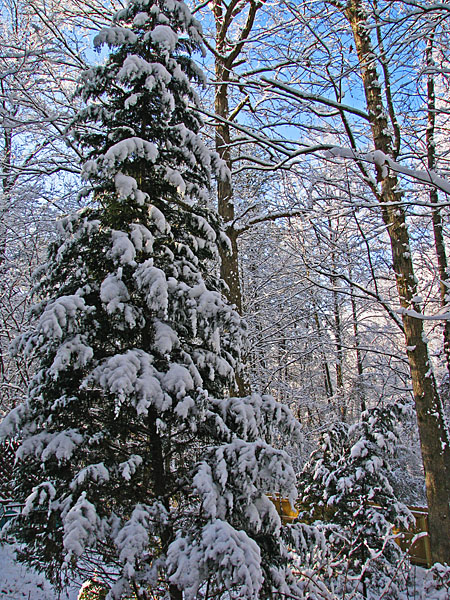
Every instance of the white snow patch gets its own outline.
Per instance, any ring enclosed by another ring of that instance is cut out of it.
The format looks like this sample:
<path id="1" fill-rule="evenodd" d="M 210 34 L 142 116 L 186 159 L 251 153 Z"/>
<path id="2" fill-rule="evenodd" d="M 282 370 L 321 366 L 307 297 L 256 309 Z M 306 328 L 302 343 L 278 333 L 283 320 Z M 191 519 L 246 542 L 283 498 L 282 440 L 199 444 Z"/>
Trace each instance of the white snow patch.
<path id="1" fill-rule="evenodd" d="M 149 208 L 149 216 L 154 222 L 156 226 L 160 233 L 170 233 L 170 226 L 167 222 L 162 212 L 155 206 L 151 205 Z"/>
<path id="2" fill-rule="evenodd" d="M 147 294 L 146 302 L 150 310 L 166 312 L 168 305 L 168 287 L 165 273 L 160 269 L 153 266 L 153 260 L 149 259 L 137 267 L 134 276 L 139 288 Z"/>
<path id="3" fill-rule="evenodd" d="M 190 396 L 186 396 L 182 401 L 178 403 L 174 410 L 174 411 L 180 418 L 185 419 L 187 418 L 191 410 L 195 408 L 195 402 Z"/>
<path id="4" fill-rule="evenodd" d="M 110 147 L 103 157 L 103 162 L 106 167 L 113 168 L 116 163 L 125 161 L 129 157 L 134 155 L 154 163 L 158 156 L 158 152 L 157 147 L 153 143 L 138 137 L 131 137 L 117 143 Z"/>
<path id="5" fill-rule="evenodd" d="M 2 543 L 0 546 L 0 599 L 7 600 L 77 600 L 78 593 L 78 589 L 63 590 L 59 596 L 44 576 L 31 568 L 19 563 L 15 557 L 15 553 L 17 546 L 13 544 Z"/>
<path id="6" fill-rule="evenodd" d="M 118 533 L 115 543 L 119 552 L 119 559 L 123 565 L 123 575 L 127 578 L 132 578 L 135 574 L 135 566 L 142 558 L 148 549 L 149 543 L 149 538 L 159 526 L 167 520 L 167 512 L 164 506 L 160 502 L 156 502 L 152 506 L 141 504 L 136 505 L 129 519 Z"/>
<path id="7" fill-rule="evenodd" d="M 101 540 L 103 527 L 94 505 L 86 499 L 86 492 L 83 492 L 75 504 L 68 512 L 64 520 L 64 534 L 63 545 L 67 552 L 65 559 L 66 564 L 70 564 L 72 557 L 80 557 L 87 547 L 94 548 L 99 537 Z"/>
<path id="8" fill-rule="evenodd" d="M 82 337 L 78 334 L 71 339 L 63 343 L 58 349 L 49 371 L 54 376 L 52 377 L 57 378 L 60 372 L 66 370 L 70 365 L 70 368 L 78 369 L 86 366 L 93 356 L 93 349 L 84 342 Z"/>
<path id="9" fill-rule="evenodd" d="M 366 440 L 360 440 L 357 442 L 352 446 L 350 454 L 351 454 L 351 458 L 354 458 L 367 456 L 368 452 L 368 450 L 366 446 Z"/>
<path id="10" fill-rule="evenodd" d="M 171 399 L 162 391 L 159 379 L 160 375 L 152 365 L 153 358 L 142 350 L 131 350 L 122 355 L 116 355 L 108 359 L 93 371 L 91 378 L 107 392 L 116 395 L 118 412 L 121 404 L 128 400 L 135 408 L 138 415 L 146 414 L 149 406 L 154 405 L 160 410 L 166 410 L 171 404 Z"/>
<path id="11" fill-rule="evenodd" d="M 94 38 L 94 47 L 99 47 L 106 43 L 109 46 L 119 46 L 127 43 L 134 44 L 138 39 L 136 34 L 130 30 L 116 26 L 103 28 Z"/>
<path id="12" fill-rule="evenodd" d="M 58 461 L 70 459 L 77 446 L 83 442 L 83 436 L 74 428 L 54 434 L 48 434 L 50 440 L 41 455 L 41 460 L 44 462 L 54 455 Z"/>
<path id="13" fill-rule="evenodd" d="M 179 171 L 166 167 L 166 173 L 165 178 L 167 182 L 176 187 L 178 194 L 184 195 L 186 188 L 186 184 L 182 176 Z"/>
<path id="14" fill-rule="evenodd" d="M 173 52 L 175 48 L 178 41 L 178 36 L 173 30 L 170 26 L 162 25 L 157 25 L 151 33 L 151 38 L 153 43 L 157 44 L 164 50 L 169 53 Z"/>
<path id="15" fill-rule="evenodd" d="M 125 480 L 129 481 L 136 471 L 138 467 L 142 464 L 143 460 L 141 456 L 133 454 L 128 460 L 119 464 L 119 471 Z"/>
<path id="16" fill-rule="evenodd" d="M 125 232 L 114 230 L 111 233 L 112 242 L 112 247 L 109 253 L 110 257 L 119 259 L 119 263 L 123 265 L 128 264 L 134 267 L 135 263 L 136 250 L 134 245 Z"/>
<path id="17" fill-rule="evenodd" d="M 170 366 L 168 371 L 161 378 L 164 389 L 176 395 L 177 399 L 181 399 L 186 396 L 187 392 L 194 389 L 194 382 L 187 368 L 181 365 L 173 363 Z"/>
<path id="18" fill-rule="evenodd" d="M 82 179 L 85 180 L 89 179 L 92 175 L 94 175 L 98 172 L 98 168 L 97 161 L 95 160 L 88 160 L 83 164 L 81 174 Z"/>
<path id="19" fill-rule="evenodd" d="M 67 332 L 71 332 L 73 327 L 73 322 L 78 313 L 86 312 L 88 308 L 85 303 L 84 299 L 76 295 L 62 296 L 53 301 L 49 302 L 39 320 L 38 329 L 39 333 L 44 334 L 47 339 L 55 339 L 62 338 L 64 329 L 67 329 Z"/>
<path id="20" fill-rule="evenodd" d="M 147 194 L 138 189 L 137 183 L 135 179 L 122 173 L 118 172 L 114 177 L 115 186 L 118 194 L 121 199 L 128 199 L 126 198 L 136 199 L 139 205 L 143 205 L 148 196 Z"/>
<path id="21" fill-rule="evenodd" d="M 123 311 L 125 307 L 125 303 L 130 299 L 126 285 L 114 274 L 109 274 L 102 283 L 100 289 L 100 296 L 102 303 L 106 305 L 106 311 L 111 314 L 117 311 Z"/>
<path id="22" fill-rule="evenodd" d="M 244 531 L 237 531 L 228 523 L 221 520 L 216 520 L 204 526 L 200 539 L 193 539 L 178 537 L 169 547 L 167 555 L 167 561 L 169 569 L 172 573 L 170 580 L 183 590 L 186 600 L 194 600 L 207 572 L 222 574 L 222 583 L 229 589 L 239 587 L 239 598 L 256 599 L 263 582 L 260 551 L 255 541 L 248 537 Z"/>
<path id="23" fill-rule="evenodd" d="M 146 12 L 141 12 L 137 13 L 133 20 L 134 25 L 139 27 L 143 25 L 148 21 L 149 17 L 148 13 Z"/>
<path id="24" fill-rule="evenodd" d="M 142 251 L 148 254 L 152 252 L 153 248 L 154 238 L 150 231 L 146 227 L 142 225 L 134 222 L 131 226 L 131 230 L 130 237 L 137 251 L 140 252 Z"/>
<path id="25" fill-rule="evenodd" d="M 70 488 L 74 490 L 81 485 L 87 480 L 99 483 L 105 482 L 109 481 L 109 474 L 108 470 L 103 463 L 99 463 L 90 465 L 80 470 L 79 472 L 71 483 Z"/>
<path id="26" fill-rule="evenodd" d="M 36 506 L 44 506 L 53 500 L 56 494 L 56 491 L 52 483 L 47 481 L 33 488 L 31 494 L 27 498 L 24 506 L 22 512 L 24 516 L 28 515 Z"/>
<path id="27" fill-rule="evenodd" d="M 158 320 L 156 320 L 153 325 L 155 334 L 155 338 L 154 343 L 156 350 L 163 355 L 168 354 L 172 352 L 173 347 L 179 347 L 180 343 L 177 335 L 175 331 L 168 325 Z"/>
<path id="28" fill-rule="evenodd" d="M 145 75 L 148 75 L 145 85 L 151 91 L 156 83 L 158 83 L 164 88 L 171 81 L 172 77 L 171 75 L 163 65 L 159 63 L 151 63 L 137 55 L 129 55 L 125 60 L 118 74 L 118 78 L 123 80 L 125 79 L 132 80 L 137 79 Z"/>

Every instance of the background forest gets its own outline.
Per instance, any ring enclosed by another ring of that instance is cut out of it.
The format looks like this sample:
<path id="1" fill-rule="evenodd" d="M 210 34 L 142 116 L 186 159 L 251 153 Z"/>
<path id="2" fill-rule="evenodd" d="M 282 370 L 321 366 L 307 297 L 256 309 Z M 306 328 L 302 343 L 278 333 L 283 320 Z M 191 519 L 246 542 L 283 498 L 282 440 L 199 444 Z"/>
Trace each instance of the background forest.
<path id="1" fill-rule="evenodd" d="M 209 192 L 208 205 L 218 211 L 231 244 L 219 246 L 220 262 L 208 257 L 209 278 L 220 269 L 224 295 L 246 322 L 247 340 L 230 394 L 243 397 L 253 392 L 270 396 L 290 409 L 302 427 L 302 437 L 273 443 L 286 449 L 298 478 L 298 493 L 305 505 L 340 505 L 333 522 L 316 531 L 298 531 L 286 545 L 310 549 L 297 565 L 320 598 L 333 598 L 358 591 L 363 598 L 407 598 L 383 559 L 373 571 L 360 567 L 379 550 L 370 535 L 390 536 L 390 523 L 407 525 L 410 515 L 400 504 L 429 506 L 433 562 L 450 564 L 450 450 L 447 420 L 450 416 L 450 326 L 448 253 L 450 174 L 449 154 L 450 16 L 447 4 L 410 0 L 383 2 L 213 0 L 188 6 L 201 25 L 204 52 L 192 55 L 208 76 L 194 88 L 202 101 L 193 110 L 204 120 L 203 139 L 231 171 L 231 178 L 218 179 Z M 33 272 L 46 260 L 47 250 L 56 239 L 55 222 L 63 216 L 93 206 L 82 171 L 88 136 L 98 133 L 90 121 L 82 122 L 79 137 L 70 134 L 88 97 L 75 93 L 83 71 L 107 61 L 108 47 L 92 43 L 99 30 L 113 27 L 116 12 L 127 7 L 127 2 L 99 0 L 0 0 L 0 150 L 1 172 L 0 217 L 0 419 L 23 402 L 36 367 L 33 356 L 9 352 L 13 340 L 33 323 Z M 349 540 L 344 569 L 335 535 L 351 525 L 356 538 Z M 449 574 L 436 574 L 436 598 L 449 597 Z M 395 506 L 393 514 L 372 517 L 366 501 Z M 334 591 L 324 573 L 328 563 L 346 580 Z M 363 509 L 347 513 L 344 507 L 356 497 Z M 250 587 L 236 592 L 236 598 L 257 597 Z M 202 587 L 184 597 L 210 598 Z M 345 571 L 353 573 L 357 586 L 348 589 Z M 368 467 L 365 451 L 382 469 Z M 370 475 L 351 480 L 359 468 Z M 143 589 L 133 589 L 138 598 L 147 598 Z M 182 598 L 168 586 L 170 599 Z M 298 588 L 294 597 L 313 592 Z M 361 547 L 371 548 L 366 558 Z"/>

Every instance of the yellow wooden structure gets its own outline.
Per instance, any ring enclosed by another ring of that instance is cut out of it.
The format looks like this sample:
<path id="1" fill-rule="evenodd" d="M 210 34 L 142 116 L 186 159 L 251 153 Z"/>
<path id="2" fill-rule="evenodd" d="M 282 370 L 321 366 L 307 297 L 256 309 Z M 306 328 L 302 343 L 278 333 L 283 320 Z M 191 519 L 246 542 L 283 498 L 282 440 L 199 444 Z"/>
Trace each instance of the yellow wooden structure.
<path id="1" fill-rule="evenodd" d="M 299 513 L 296 507 L 292 507 L 290 502 L 287 498 L 283 498 L 278 495 L 273 496 L 269 495 L 268 497 L 273 503 L 284 525 L 285 523 L 291 523 L 298 517 Z"/>
<path id="2" fill-rule="evenodd" d="M 402 550 L 408 553 L 412 564 L 429 568 L 432 564 L 430 543 L 428 531 L 428 509 L 423 507 L 409 506 L 409 509 L 415 518 L 415 525 L 406 530 L 400 530 L 394 529 L 394 533 L 398 534 L 395 540 Z M 413 541 L 416 536 L 418 536 L 414 543 Z"/>

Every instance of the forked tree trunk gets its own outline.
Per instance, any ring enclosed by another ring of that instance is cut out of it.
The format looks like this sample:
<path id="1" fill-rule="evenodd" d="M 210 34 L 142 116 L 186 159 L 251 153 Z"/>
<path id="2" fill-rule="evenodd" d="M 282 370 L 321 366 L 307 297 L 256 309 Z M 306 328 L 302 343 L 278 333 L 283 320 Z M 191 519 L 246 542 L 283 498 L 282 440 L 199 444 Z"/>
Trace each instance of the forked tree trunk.
<path id="1" fill-rule="evenodd" d="M 421 309 L 417 296 L 417 287 L 410 250 L 408 233 L 402 201 L 403 197 L 396 174 L 388 171 L 385 166 L 377 166 L 377 177 L 381 190 L 379 197 L 383 220 L 390 238 L 393 263 L 404 328 L 419 430 L 422 456 L 425 474 L 429 515 L 429 528 L 432 558 L 433 562 L 450 563 L 450 451 L 449 436 L 444 419 L 442 405 L 429 359 L 427 344 L 424 340 L 423 321 L 411 312 L 420 313 Z M 392 139 L 389 132 L 389 124 L 376 67 L 376 58 L 370 37 L 369 20 L 360 0 L 350 0 L 344 11 L 352 29 L 359 60 L 366 101 L 371 125 L 374 147 L 387 155 L 394 156 Z"/>
<path id="2" fill-rule="evenodd" d="M 217 194 L 218 202 L 218 212 L 226 224 L 230 224 L 226 229 L 231 245 L 231 252 L 220 247 L 220 254 L 221 264 L 220 269 L 221 277 L 226 285 L 226 296 L 229 301 L 236 306 L 238 313 L 242 315 L 242 297 L 239 267 L 239 260 L 237 240 L 237 234 L 232 225 L 235 217 L 235 212 L 233 200 L 233 192 L 231 179 L 218 182 Z M 215 111 L 218 116 L 224 119 L 228 119 L 229 113 L 227 84 L 230 73 L 225 62 L 216 58 L 216 78 L 217 84 L 215 99 Z M 216 125 L 216 149 L 221 159 L 225 161 L 231 173 L 231 163 L 230 148 L 231 138 L 229 125 L 219 119 Z M 236 373 L 236 390 L 231 390 L 232 394 L 236 393 L 240 396 L 246 395 L 249 391 L 242 373 Z M 221 5 L 215 5 L 215 14 L 217 20 L 221 14 Z M 216 44 L 220 52 L 220 38 L 218 37 Z"/>
<path id="3" fill-rule="evenodd" d="M 216 79 L 215 112 L 217 116 L 215 143 L 218 154 L 224 160 L 231 172 L 232 166 L 230 147 L 231 143 L 230 126 L 227 120 L 232 119 L 229 109 L 228 86 L 231 72 L 247 40 L 253 26 L 256 14 L 264 1 L 246 0 L 242 3 L 237 0 L 231 0 L 227 6 L 219 0 L 213 0 L 212 8 L 214 17 L 216 30 L 215 75 Z M 232 225 L 235 218 L 235 208 L 233 200 L 233 190 L 231 180 L 219 182 L 217 191 L 218 199 L 218 212 L 228 226 L 226 230 L 231 243 L 231 252 L 221 251 L 221 276 L 227 287 L 226 295 L 228 300 L 236 306 L 238 313 L 242 315 L 243 308 L 242 301 L 242 294 L 239 265 L 238 233 Z M 247 5 L 249 10 L 237 41 L 230 42 L 229 34 L 230 27 Z M 242 373 L 236 373 L 236 390 L 231 390 L 242 396 L 250 393 L 250 388 Z"/>
<path id="4" fill-rule="evenodd" d="M 232 18 L 228 11 L 224 14 L 223 6 L 220 0 L 214 0 L 213 10 L 216 26 L 216 45 L 215 72 L 216 79 L 215 112 L 219 118 L 216 123 L 215 146 L 220 158 L 224 160 L 231 172 L 232 168 L 230 148 L 231 141 L 230 126 L 226 121 L 229 117 L 228 85 L 233 61 L 227 54 L 229 49 L 226 34 Z M 221 276 L 228 288 L 226 294 L 229 301 L 236 305 L 238 312 L 242 315 L 242 297 L 239 273 L 239 263 L 237 241 L 237 234 L 229 225 L 227 232 L 231 242 L 231 253 L 221 250 Z M 235 217 L 235 210 L 233 200 L 233 192 L 231 180 L 219 181 L 217 190 L 218 202 L 218 211 L 225 223 L 232 224 Z"/>

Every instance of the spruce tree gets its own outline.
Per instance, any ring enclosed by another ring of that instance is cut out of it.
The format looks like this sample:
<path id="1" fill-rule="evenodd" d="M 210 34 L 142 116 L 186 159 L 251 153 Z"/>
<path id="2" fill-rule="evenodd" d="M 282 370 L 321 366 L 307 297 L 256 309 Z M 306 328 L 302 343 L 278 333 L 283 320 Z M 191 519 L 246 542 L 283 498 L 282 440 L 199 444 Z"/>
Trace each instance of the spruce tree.
<path id="1" fill-rule="evenodd" d="M 397 568 L 402 558 L 401 551 L 394 541 L 393 527 L 407 529 L 414 519 L 405 505 L 397 500 L 390 482 L 390 469 L 388 459 L 393 453 L 398 440 L 396 430 L 405 407 L 399 405 L 373 408 L 363 412 L 361 421 L 351 426 L 346 423 L 338 422 L 322 435 L 320 448 L 312 454 L 300 477 L 301 502 L 310 508 L 302 513 L 303 518 L 316 519 L 315 524 L 326 537 L 328 550 L 335 557 L 329 561 L 334 567 L 332 580 L 336 591 L 340 595 L 356 587 L 364 598 L 374 599 L 380 597 L 391 599 L 403 597 L 401 589 L 404 583 Z"/>
<path id="2" fill-rule="evenodd" d="M 137 598 L 160 597 L 175 599 L 207 597 L 246 598 L 269 597 L 275 589 L 287 593 L 295 585 L 288 563 L 288 553 L 280 537 L 280 519 L 266 493 L 295 498 L 294 474 L 286 454 L 269 445 L 273 427 L 294 437 L 300 428 L 288 410 L 267 396 L 228 398 L 240 360 L 245 328 L 237 312 L 222 297 L 216 271 L 219 244 L 227 244 L 217 214 L 208 207 L 210 175 L 228 176 L 226 168 L 199 138 L 198 98 L 191 84 L 203 79 L 190 54 L 200 48 L 200 28 L 184 3 L 177 0 L 132 0 L 117 15 L 113 26 L 99 32 L 94 43 L 112 47 L 107 61 L 85 73 L 79 91 L 85 103 L 72 128 L 87 158 L 82 170 L 91 207 L 59 221 L 59 235 L 37 277 L 34 325 L 17 340 L 16 349 L 34 357 L 38 365 L 26 401 L 2 422 L 3 436 L 21 434 L 15 476 L 16 494 L 26 505 L 14 529 L 22 547 L 22 559 L 47 572 L 55 580 L 73 572 L 110 584 L 109 599 L 134 593 Z"/>

